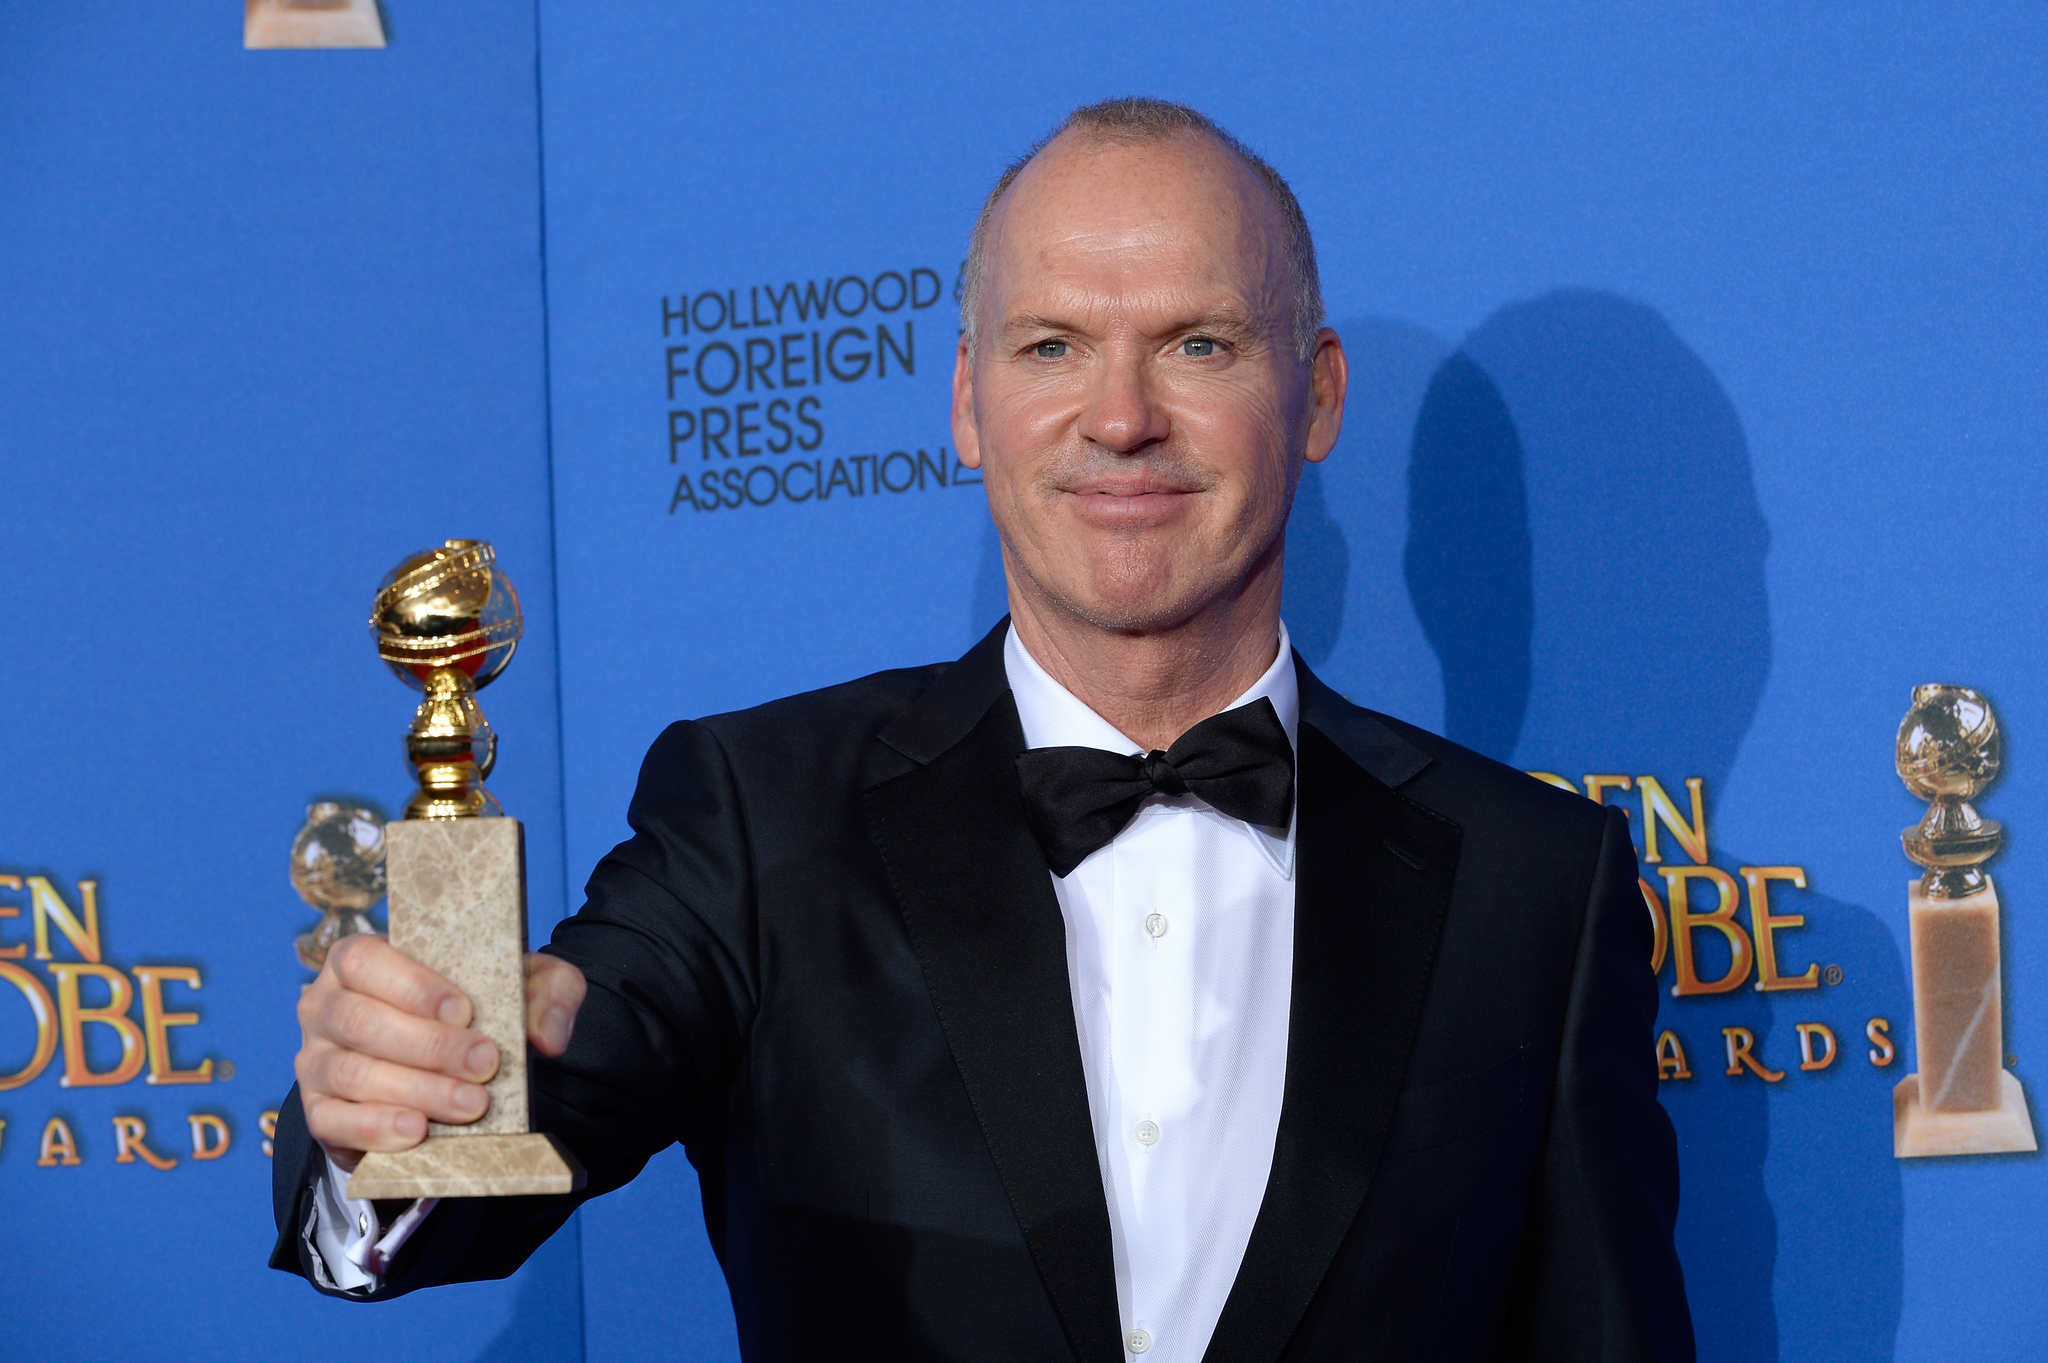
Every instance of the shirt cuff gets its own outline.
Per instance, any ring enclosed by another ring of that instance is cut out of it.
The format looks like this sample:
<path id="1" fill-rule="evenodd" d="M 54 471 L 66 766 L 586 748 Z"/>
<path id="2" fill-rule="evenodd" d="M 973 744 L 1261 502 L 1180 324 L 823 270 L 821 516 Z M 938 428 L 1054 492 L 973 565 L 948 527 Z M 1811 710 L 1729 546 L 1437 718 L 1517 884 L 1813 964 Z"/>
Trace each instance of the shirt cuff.
<path id="1" fill-rule="evenodd" d="M 324 1171 L 313 1192 L 314 1213 L 311 1234 L 315 1255 L 334 1289 L 347 1292 L 376 1288 L 380 1275 L 364 1268 L 365 1251 L 376 1244 L 381 1230 L 377 1213 L 370 1200 L 348 1198 L 345 1189 L 348 1175 L 323 1153 Z"/>
<path id="2" fill-rule="evenodd" d="M 323 1151 L 324 1170 L 313 1195 L 314 1212 L 310 1234 L 316 1258 L 333 1288 L 345 1292 L 374 1293 L 394 1257 L 436 1205 L 439 1198 L 418 1198 L 387 1226 L 382 1223 L 372 1201 L 347 1197 L 348 1176 Z"/>

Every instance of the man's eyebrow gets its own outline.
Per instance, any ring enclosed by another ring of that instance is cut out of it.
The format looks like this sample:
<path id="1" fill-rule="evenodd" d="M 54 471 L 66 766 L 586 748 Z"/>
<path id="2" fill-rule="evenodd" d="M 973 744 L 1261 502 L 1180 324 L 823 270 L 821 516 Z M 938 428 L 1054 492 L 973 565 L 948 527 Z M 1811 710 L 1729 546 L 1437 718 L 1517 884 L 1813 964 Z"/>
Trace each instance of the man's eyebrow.
<path id="1" fill-rule="evenodd" d="M 1195 314 L 1167 328 L 1167 335 L 1190 331 L 1212 331 L 1256 333 L 1267 329 L 1264 320 L 1249 312 L 1233 307 L 1219 307 Z"/>
<path id="2" fill-rule="evenodd" d="M 1256 315 L 1235 307 L 1219 307 L 1181 317 L 1161 330 L 1160 335 L 1175 335 L 1187 332 L 1262 333 L 1269 327 Z M 1002 331 L 1034 331 L 1071 332 L 1086 330 L 1071 320 L 1052 315 L 1033 313 L 1017 313 L 1009 316 L 1002 322 Z"/>
<path id="3" fill-rule="evenodd" d="M 1082 329 L 1071 322 L 1047 315 L 1032 313 L 1020 313 L 1011 315 L 1003 320 L 1003 329 L 1017 331 L 1074 331 Z"/>

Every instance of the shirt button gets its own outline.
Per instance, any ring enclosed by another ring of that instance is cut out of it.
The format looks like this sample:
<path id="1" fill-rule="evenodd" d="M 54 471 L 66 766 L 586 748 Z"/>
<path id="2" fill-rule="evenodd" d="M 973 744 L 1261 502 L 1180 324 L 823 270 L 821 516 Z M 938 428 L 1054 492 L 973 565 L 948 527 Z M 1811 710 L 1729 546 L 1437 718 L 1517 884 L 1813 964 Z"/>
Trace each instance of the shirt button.
<path id="1" fill-rule="evenodd" d="M 1134 1134 L 1140 1143 L 1148 1147 L 1157 1143 L 1161 1135 L 1161 1128 L 1151 1120 L 1144 1120 L 1137 1124 Z M 1143 1331 L 1134 1333 L 1134 1338 Z"/>
<path id="2" fill-rule="evenodd" d="M 1168 925 L 1167 920 L 1161 913 L 1151 913 L 1143 921 L 1143 927 L 1148 936 L 1157 939 L 1166 933 Z"/>
<path id="3" fill-rule="evenodd" d="M 1147 1331 L 1141 1328 L 1137 1328 L 1130 1331 L 1127 1337 L 1127 1347 L 1132 1354 L 1143 1354 L 1149 1351 L 1153 1343 L 1152 1338 Z"/>

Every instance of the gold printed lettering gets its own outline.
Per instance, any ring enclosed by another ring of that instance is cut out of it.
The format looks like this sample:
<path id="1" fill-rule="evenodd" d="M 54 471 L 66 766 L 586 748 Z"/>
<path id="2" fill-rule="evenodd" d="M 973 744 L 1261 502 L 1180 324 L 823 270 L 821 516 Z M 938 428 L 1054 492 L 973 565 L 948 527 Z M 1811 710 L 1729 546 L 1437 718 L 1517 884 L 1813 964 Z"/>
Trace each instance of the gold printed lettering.
<path id="1" fill-rule="evenodd" d="M 53 1117 L 46 1124 L 42 1134 L 37 1162 L 38 1167 L 76 1166 L 81 1163 L 75 1139 L 67 1123 L 61 1118 Z"/>
<path id="2" fill-rule="evenodd" d="M 1685 784 L 1689 792 L 1692 816 L 1690 825 L 1681 816 L 1676 806 L 1660 783 L 1653 776 L 1643 775 L 1638 778 L 1638 789 L 1643 809 L 1643 840 L 1644 860 L 1652 864 L 1662 863 L 1657 834 L 1660 821 L 1677 839 L 1684 851 L 1697 864 L 1704 865 L 1708 860 L 1707 826 L 1703 798 L 1703 777 L 1686 778 Z"/>
<path id="3" fill-rule="evenodd" d="M 279 1113 L 275 1110 L 266 1110 L 259 1115 L 259 1129 L 262 1135 L 261 1148 L 263 1155 L 267 1158 L 274 1158 L 273 1138 Z"/>
<path id="4" fill-rule="evenodd" d="M 1716 994 L 1735 990 L 1749 974 L 1754 953 L 1749 937 L 1734 920 L 1739 904 L 1739 890 L 1733 878 L 1715 866 L 1697 865 L 1658 868 L 1666 882 L 1671 923 L 1670 946 L 1676 978 L 1671 993 L 1676 997 Z M 1729 943 L 1732 958 L 1727 973 L 1718 980 L 1702 982 L 1697 976 L 1693 952 L 1693 932 L 1703 927 L 1719 932 Z M 1689 907 L 1688 885 L 1695 878 L 1710 881 L 1718 891 L 1719 906 L 1710 913 L 1694 914 Z"/>
<path id="5" fill-rule="evenodd" d="M 231 1144 L 231 1134 L 225 1120 L 219 1116 L 207 1113 L 194 1113 L 188 1116 L 192 1140 L 192 1160 L 205 1161 L 217 1159 L 226 1153 Z"/>
<path id="6" fill-rule="evenodd" d="M 158 1170 L 166 1171 L 176 1166 L 177 1160 L 157 1154 L 146 1145 L 147 1125 L 139 1116 L 118 1116 L 111 1119 L 116 1135 L 115 1163 L 134 1163 L 138 1159 Z"/>
<path id="7" fill-rule="evenodd" d="M 1570 781 L 1557 774 L 1543 771 L 1531 771 L 1526 774 L 1539 780 L 1575 794 L 1579 793 L 1577 787 Z"/>
<path id="8" fill-rule="evenodd" d="M 179 1070 L 172 1067 L 167 1031 L 170 1027 L 195 1025 L 199 1019 L 194 1012 L 167 1013 L 163 1009 L 162 988 L 164 981 L 175 981 L 197 991 L 201 986 L 199 971 L 189 967 L 135 966 L 134 973 L 141 987 L 149 1072 L 146 1083 L 152 1085 L 210 1083 L 213 1079 L 213 1061 L 210 1057 L 192 1070 Z"/>
<path id="9" fill-rule="evenodd" d="M 1896 1053 L 1894 1045 L 1889 1038 L 1889 1020 L 1881 1017 L 1874 1017 L 1867 1022 L 1865 1032 L 1866 1038 L 1872 1045 L 1868 1053 L 1870 1062 L 1875 1067 L 1887 1067 L 1893 1062 Z"/>
<path id="10" fill-rule="evenodd" d="M 1660 1081 L 1693 1078 L 1683 1046 L 1673 1030 L 1666 1029 L 1658 1037 L 1656 1048 Z"/>
<path id="11" fill-rule="evenodd" d="M 28 1003 L 36 1028 L 36 1043 L 31 1058 L 22 1069 L 10 1075 L 0 1075 L 0 1092 L 18 1088 L 36 1079 L 47 1066 L 54 1055 L 58 1041 L 57 1011 L 48 992 L 34 975 L 8 961 L 0 961 L 0 977 L 18 989 Z"/>
<path id="12" fill-rule="evenodd" d="M 126 976 L 112 966 L 89 963 L 52 963 L 48 968 L 58 981 L 58 1010 L 66 1063 L 59 1087 L 113 1086 L 130 1081 L 141 1071 L 145 1056 L 144 1033 L 127 1014 L 135 993 Z M 90 1071 L 84 1043 L 84 1026 L 91 1022 L 113 1027 L 121 1041 L 121 1059 L 115 1067 L 101 1074 Z M 99 1008 L 83 1008 L 79 1000 L 79 977 L 88 976 L 105 981 L 110 991 L 109 1003 Z"/>
<path id="13" fill-rule="evenodd" d="M 1798 1034 L 1801 1053 L 1800 1071 L 1815 1071 L 1827 1069 L 1836 1059 L 1838 1048 L 1835 1035 L 1827 1025 L 1820 1023 L 1798 1023 L 1794 1025 Z M 1825 1044 L 1825 1051 L 1819 1058 L 1815 1058 L 1813 1042 L 1817 1035 Z"/>
<path id="14" fill-rule="evenodd" d="M 1624 791 L 1631 789 L 1631 778 L 1626 775 L 1611 775 L 1589 774 L 1584 777 L 1587 798 L 1598 804 L 1604 804 L 1604 792 L 1609 789 L 1618 789 Z"/>
<path id="15" fill-rule="evenodd" d="M 1753 1053 L 1755 1042 L 1754 1034 L 1748 1028 L 1738 1026 L 1722 1028 L 1726 1045 L 1728 1061 L 1727 1075 L 1740 1076 L 1746 1068 L 1768 1082 L 1775 1083 L 1783 1080 L 1785 1072 L 1772 1070 L 1763 1065 Z"/>
<path id="16" fill-rule="evenodd" d="M 84 917 L 76 916 L 47 878 L 33 875 L 27 881 L 33 909 L 35 960 L 48 962 L 54 958 L 49 945 L 49 925 L 54 919 L 60 931 L 85 961 L 95 963 L 101 961 L 101 951 L 96 899 L 96 880 L 82 880 L 77 883 Z"/>
<path id="17" fill-rule="evenodd" d="M 1811 963 L 1802 974 L 1788 978 L 1779 974 L 1774 931 L 1804 927 L 1804 915 L 1771 915 L 1769 906 L 1768 883 L 1772 880 L 1786 880 L 1799 889 L 1806 889 L 1807 881 L 1802 868 L 1794 866 L 1739 867 L 1749 891 L 1750 917 L 1759 974 L 1754 989 L 1766 992 L 1811 989 L 1819 987 L 1819 965 Z"/>
<path id="18" fill-rule="evenodd" d="M 1665 907 L 1652 886 L 1646 880 L 1639 877 L 1638 883 L 1653 923 L 1653 946 L 1651 964 L 1651 972 L 1653 976 L 1659 973 L 1666 958 L 1670 942 Z"/>
<path id="19" fill-rule="evenodd" d="M 28 949 L 27 943 L 19 943 L 12 946 L 0 947 L 0 960 L 18 960 L 26 956 Z M 17 891 L 23 889 L 23 880 L 18 876 L 7 874 L 0 874 L 0 887 Z M 0 918 L 18 918 L 21 911 L 17 906 L 0 904 Z"/>

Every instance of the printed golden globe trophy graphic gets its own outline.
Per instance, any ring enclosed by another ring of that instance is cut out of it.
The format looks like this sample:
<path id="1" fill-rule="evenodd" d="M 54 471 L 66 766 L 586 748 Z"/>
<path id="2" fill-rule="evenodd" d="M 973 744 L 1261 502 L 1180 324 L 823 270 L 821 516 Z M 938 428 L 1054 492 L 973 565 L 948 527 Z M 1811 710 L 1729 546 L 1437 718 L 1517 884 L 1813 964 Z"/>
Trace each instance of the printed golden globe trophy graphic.
<path id="1" fill-rule="evenodd" d="M 430 1124 L 427 1139 L 407 1152 L 365 1154 L 349 1180 L 348 1196 L 368 1199 L 563 1193 L 582 1187 L 585 1171 L 552 1137 L 529 1130 L 524 994 L 526 927 L 522 824 L 504 814 L 482 783 L 494 766 L 496 739 L 476 700 L 477 691 L 501 674 L 516 648 L 522 626 L 518 600 L 487 542 L 448 539 L 443 546 L 410 556 L 388 575 L 375 598 L 371 623 L 381 656 L 399 677 L 425 693 L 406 738 L 406 752 L 419 783 L 401 818 L 383 829 L 390 943 L 449 979 L 473 1001 L 473 1027 L 494 1041 L 503 1057 L 485 1116 L 471 1125 Z"/>
<path id="2" fill-rule="evenodd" d="M 294 839 L 291 851 L 290 882 L 301 897 L 323 915 L 319 924 L 295 938 L 296 955 L 305 968 L 318 973 L 332 944 L 346 935 L 377 932 L 367 913 L 386 893 L 384 861 L 385 845 L 383 821 L 372 811 L 324 800 L 308 807 L 306 823 Z"/>
<path id="3" fill-rule="evenodd" d="M 1903 1079 L 1894 1090 L 1895 1154 L 1898 1158 L 2028 1151 L 2037 1149 L 2021 1083 L 2004 1065 L 2000 967 L 2000 907 L 1996 887 L 1982 865 L 1996 855 L 2003 837 L 2000 823 L 1982 818 L 1970 803 L 1999 773 L 2001 746 L 1998 724 L 1987 699 L 1966 687 L 1932 684 L 1917 687 L 1895 743 L 1897 771 L 1911 792 L 1931 803 L 1922 823 L 1901 833 L 1906 855 L 1926 871 L 1908 891 L 1914 1019 L 1919 1072 Z"/>
<path id="4" fill-rule="evenodd" d="M 385 48 L 386 34 L 376 0 L 245 0 L 245 49 Z"/>

